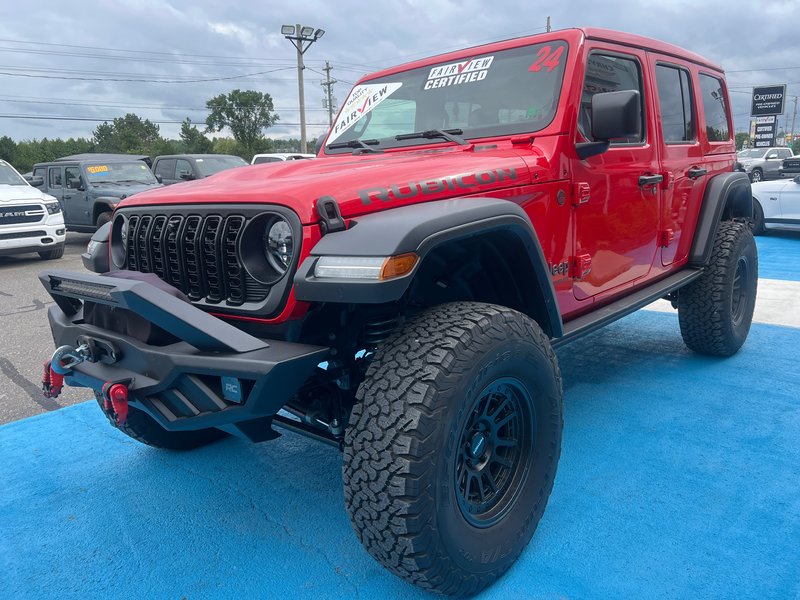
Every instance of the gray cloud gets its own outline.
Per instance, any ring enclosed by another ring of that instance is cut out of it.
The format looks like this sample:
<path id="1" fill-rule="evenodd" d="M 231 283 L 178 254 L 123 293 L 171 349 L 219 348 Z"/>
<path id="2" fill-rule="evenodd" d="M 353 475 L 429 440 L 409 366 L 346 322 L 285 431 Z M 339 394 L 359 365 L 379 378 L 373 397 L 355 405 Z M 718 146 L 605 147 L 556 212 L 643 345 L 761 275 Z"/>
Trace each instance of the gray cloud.
<path id="1" fill-rule="evenodd" d="M 156 121 L 180 121 L 187 116 L 199 124 L 205 120 L 204 103 L 209 97 L 238 88 L 270 92 L 282 122 L 269 132 L 271 136 L 298 136 L 297 92 L 294 48 L 278 33 L 281 23 L 300 23 L 324 28 L 327 34 L 306 53 L 306 97 L 310 136 L 326 130 L 321 69 L 326 59 L 333 63 L 337 98 L 344 100 L 351 83 L 364 73 L 430 55 L 480 43 L 538 32 L 550 14 L 554 28 L 588 25 L 622 30 L 660 39 L 688 48 L 722 65 L 727 70 L 737 130 L 748 128 L 750 84 L 789 83 L 789 94 L 800 94 L 800 46 L 796 29 L 800 19 L 800 2 L 688 1 L 591 2 L 586 0 L 559 3 L 462 0 L 401 0 L 369 3 L 353 0 L 274 3 L 208 0 L 183 4 L 166 0 L 120 1 L 85 0 L 78 10 L 65 10 L 65 3 L 45 0 L 28 9 L 5 2 L 0 9 L 0 72 L 43 75 L 65 79 L 46 79 L 0 75 L 0 114 L 50 115 L 110 118 L 133 112 Z M 15 138 L 89 136 L 97 123 L 0 119 L 0 134 Z M 276 69 L 271 73 L 234 80 L 187 83 L 165 83 L 81 80 L 95 78 L 183 80 L 233 76 Z M 20 40 L 118 49 L 123 52 L 2 41 Z M 162 135 L 176 137 L 179 125 L 162 123 Z M 113 61 L 95 55 L 116 56 Z M 794 69 L 762 71 L 781 67 Z"/>

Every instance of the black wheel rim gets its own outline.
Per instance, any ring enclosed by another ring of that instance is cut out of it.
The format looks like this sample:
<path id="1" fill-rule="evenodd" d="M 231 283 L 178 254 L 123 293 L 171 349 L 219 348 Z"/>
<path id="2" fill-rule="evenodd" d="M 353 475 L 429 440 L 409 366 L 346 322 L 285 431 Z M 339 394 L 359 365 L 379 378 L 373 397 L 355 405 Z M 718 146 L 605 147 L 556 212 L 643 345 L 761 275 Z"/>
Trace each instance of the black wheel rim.
<path id="1" fill-rule="evenodd" d="M 530 394 L 522 383 L 513 377 L 497 379 L 484 389 L 473 404 L 460 436 L 455 469 L 455 486 L 459 507 L 465 520 L 476 527 L 489 527 L 503 518 L 514 504 L 527 476 L 528 468 L 534 448 L 534 420 L 533 405 Z"/>
<path id="2" fill-rule="evenodd" d="M 750 293 L 751 284 L 750 279 L 750 266 L 746 257 L 742 256 L 737 262 L 732 289 L 732 297 L 731 312 L 733 323 L 737 325 L 741 323 L 744 317 Z"/>

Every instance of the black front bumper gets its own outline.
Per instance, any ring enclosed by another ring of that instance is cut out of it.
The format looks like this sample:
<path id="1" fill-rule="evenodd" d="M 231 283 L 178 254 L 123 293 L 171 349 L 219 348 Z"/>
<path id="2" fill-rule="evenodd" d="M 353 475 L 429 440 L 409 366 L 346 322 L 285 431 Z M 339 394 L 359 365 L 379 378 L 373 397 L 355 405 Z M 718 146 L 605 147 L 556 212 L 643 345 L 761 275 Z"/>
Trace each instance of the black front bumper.
<path id="1" fill-rule="evenodd" d="M 174 431 L 233 426 L 252 439 L 250 424 L 265 422 L 279 411 L 327 356 L 329 348 L 256 338 L 145 282 L 118 278 L 48 270 L 40 275 L 40 279 L 57 304 L 49 309 L 49 319 L 56 346 L 89 344 L 93 358 L 76 366 L 64 377 L 67 384 L 101 391 L 104 384 L 118 382 L 127 384 L 130 404 L 148 413 L 166 429 Z M 132 311 L 176 336 L 182 341 L 162 346 L 149 345 L 131 337 L 89 325 L 83 320 L 83 304 L 86 300 Z"/>

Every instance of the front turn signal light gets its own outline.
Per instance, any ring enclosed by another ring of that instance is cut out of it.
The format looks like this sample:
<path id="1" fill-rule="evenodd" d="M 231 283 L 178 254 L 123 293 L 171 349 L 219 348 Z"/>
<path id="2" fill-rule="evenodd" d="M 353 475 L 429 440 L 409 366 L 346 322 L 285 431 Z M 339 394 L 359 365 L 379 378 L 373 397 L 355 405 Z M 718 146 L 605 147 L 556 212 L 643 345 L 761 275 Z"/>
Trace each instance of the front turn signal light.
<path id="1" fill-rule="evenodd" d="M 416 264 L 419 257 L 412 252 L 386 258 L 382 266 L 380 274 L 380 280 L 386 280 L 404 276 L 412 271 Z"/>

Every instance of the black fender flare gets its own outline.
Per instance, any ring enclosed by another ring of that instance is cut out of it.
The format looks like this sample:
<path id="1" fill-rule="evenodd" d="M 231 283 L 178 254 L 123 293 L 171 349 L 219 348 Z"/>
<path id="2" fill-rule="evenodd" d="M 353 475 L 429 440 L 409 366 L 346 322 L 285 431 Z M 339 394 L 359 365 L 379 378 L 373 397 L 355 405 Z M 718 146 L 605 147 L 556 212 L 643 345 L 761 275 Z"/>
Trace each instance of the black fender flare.
<path id="1" fill-rule="evenodd" d="M 710 261 L 714 240 L 719 224 L 722 220 L 737 219 L 751 220 L 753 207 L 751 184 L 749 177 L 744 173 L 738 172 L 722 173 L 714 177 L 707 185 L 701 208 L 696 223 L 696 227 L 693 241 L 689 256 L 689 265 L 697 267 L 707 266 Z"/>
<path id="2" fill-rule="evenodd" d="M 536 283 L 539 324 L 551 337 L 560 337 L 563 331 L 561 318 L 550 273 L 538 237 L 525 211 L 518 205 L 510 201 L 493 198 L 461 198 L 435 201 L 391 209 L 358 217 L 351 221 L 348 229 L 326 234 L 316 245 L 300 266 L 294 278 L 295 296 L 300 301 L 363 304 L 376 304 L 397 301 L 405 294 L 427 255 L 441 244 L 494 232 L 516 237 L 526 251 L 517 259 L 528 262 Z M 393 256 L 414 251 L 420 258 L 413 270 L 407 275 L 385 281 L 350 279 L 316 278 L 314 268 L 320 256 L 357 256 L 370 257 Z"/>
<path id="3" fill-rule="evenodd" d="M 94 199 L 92 203 L 92 210 L 93 222 L 96 220 L 97 216 L 103 212 L 113 212 L 116 206 L 122 200 L 118 197 L 111 196 L 107 197 L 101 196 Z M 99 206 L 104 206 L 108 208 L 108 211 L 102 210 L 98 210 Z"/>

